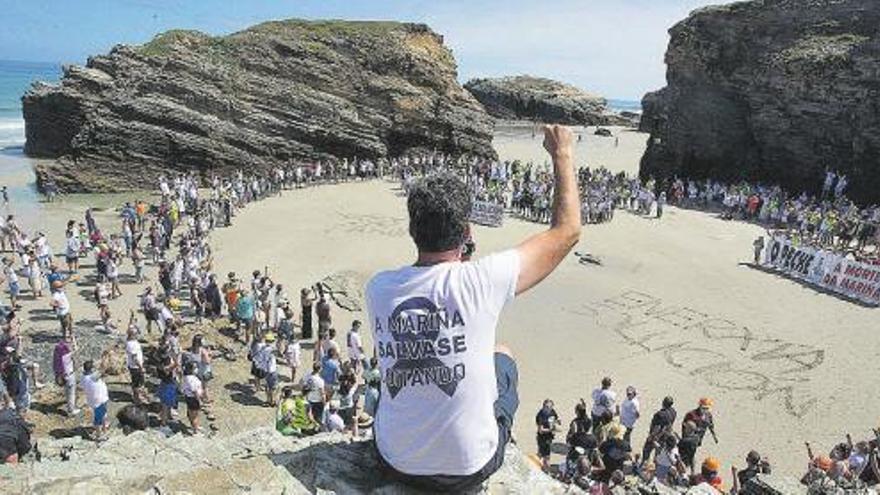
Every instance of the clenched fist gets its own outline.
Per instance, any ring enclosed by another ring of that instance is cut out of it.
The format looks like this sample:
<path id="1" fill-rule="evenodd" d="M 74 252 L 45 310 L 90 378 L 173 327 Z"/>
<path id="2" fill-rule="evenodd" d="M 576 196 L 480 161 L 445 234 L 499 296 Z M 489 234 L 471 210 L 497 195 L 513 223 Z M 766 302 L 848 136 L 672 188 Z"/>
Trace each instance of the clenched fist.
<path id="1" fill-rule="evenodd" d="M 559 125 L 547 125 L 543 127 L 545 136 L 543 143 L 544 147 L 553 158 L 567 157 L 571 157 L 573 153 L 573 132 L 567 127 Z"/>

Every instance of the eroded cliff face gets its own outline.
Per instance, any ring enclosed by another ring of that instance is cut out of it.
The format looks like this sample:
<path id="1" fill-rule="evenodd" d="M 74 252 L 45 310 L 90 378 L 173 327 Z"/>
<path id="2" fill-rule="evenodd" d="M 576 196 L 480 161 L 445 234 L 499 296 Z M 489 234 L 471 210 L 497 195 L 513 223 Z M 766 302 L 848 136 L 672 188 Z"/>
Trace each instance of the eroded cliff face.
<path id="1" fill-rule="evenodd" d="M 472 79 L 465 84 L 465 88 L 484 106 L 489 114 L 499 119 L 516 120 L 534 120 L 539 122 L 569 125 L 604 125 L 608 124 L 631 125 L 631 119 L 627 119 L 609 111 L 605 99 L 570 85 L 549 79 L 529 76 L 515 76 L 511 77 Z"/>
<path id="2" fill-rule="evenodd" d="M 667 87 L 644 96 L 641 129 L 652 134 L 641 164 L 642 176 L 665 176 L 710 177 L 731 180 L 742 178 L 780 184 L 793 190 L 816 191 L 820 186 L 826 166 L 847 174 L 850 180 L 849 196 L 861 202 L 880 201 L 880 15 L 880 3 L 875 0 L 757 0 L 701 9 L 671 28 L 667 55 Z"/>
<path id="3" fill-rule="evenodd" d="M 475 99 L 456 82 L 456 62 L 441 37 L 424 25 L 383 22 L 302 21 L 291 20 L 265 23 L 225 37 L 212 37 L 193 31 L 170 31 L 141 46 L 116 46 L 109 54 L 90 58 L 85 67 L 68 67 L 59 85 L 36 84 L 23 98 L 28 155 L 51 159 L 37 165 L 38 182 L 51 178 L 65 191 L 106 191 L 151 186 L 160 173 L 196 171 L 204 176 L 250 168 L 266 169 L 292 160 L 395 156 L 421 149 L 494 156 L 491 144 L 493 122 Z"/>

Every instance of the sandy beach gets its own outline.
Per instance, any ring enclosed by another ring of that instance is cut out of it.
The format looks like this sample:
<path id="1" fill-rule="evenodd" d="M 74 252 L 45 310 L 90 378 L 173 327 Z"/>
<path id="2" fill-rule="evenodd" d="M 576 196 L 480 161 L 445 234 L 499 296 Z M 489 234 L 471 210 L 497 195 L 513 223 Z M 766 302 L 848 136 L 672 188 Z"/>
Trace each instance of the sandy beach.
<path id="1" fill-rule="evenodd" d="M 521 405 L 514 430 L 522 450 L 534 452 L 534 415 L 543 399 L 552 398 L 567 425 L 578 397 L 587 398 L 603 376 L 611 376 L 619 396 L 629 384 L 639 388 L 643 416 L 633 435 L 633 446 L 640 451 L 651 416 L 665 395 L 674 396 L 680 419 L 703 395 L 714 399 L 719 446 L 707 441 L 699 455 L 717 454 L 725 465 L 739 462 L 752 447 L 767 455 L 781 473 L 798 474 L 804 468 L 803 441 L 808 440 L 825 451 L 848 431 L 861 438 L 876 426 L 880 398 L 870 391 L 878 370 L 874 318 L 876 310 L 860 306 L 748 266 L 752 240 L 764 231 L 756 225 L 721 220 L 715 214 L 670 208 L 660 221 L 618 211 L 613 222 L 585 227 L 577 251 L 598 257 L 603 265 L 583 264 L 573 254 L 538 288 L 513 302 L 503 315 L 497 339 L 513 348 L 519 360 Z M 324 186 L 294 191 L 247 206 L 236 218 L 232 227 L 212 233 L 216 273 L 236 272 L 243 276 L 263 268 L 292 295 L 330 274 L 359 287 L 377 270 L 411 263 L 416 255 L 407 233 L 405 200 L 395 182 L 378 181 Z M 577 148 L 577 162 L 631 173 L 637 170 L 646 135 L 614 128 L 620 142 L 586 133 Z M 63 226 L 68 218 L 81 220 L 86 204 L 112 206 L 137 194 L 105 196 L 69 196 L 54 204 L 38 204 L 33 221 L 24 222 L 29 231 L 45 228 L 56 251 L 60 251 Z M 226 386 L 217 405 L 221 434 L 270 421 L 272 410 L 244 400 L 234 386 Z M 506 217 L 502 229 L 476 227 L 477 256 L 507 248 L 546 227 Z M 527 131 L 501 130 L 494 141 L 501 158 L 543 159 L 540 141 Z M 48 302 L 25 301 L 25 334 L 54 331 L 58 323 L 33 318 Z M 73 311 L 80 329 L 98 317 L 93 304 L 84 298 L 89 288 L 72 292 Z M 143 287 L 126 283 L 123 297 L 111 305 L 115 317 L 125 318 Z M 246 379 L 246 366 L 240 362 L 220 364 L 222 377 L 215 389 Z M 365 314 L 334 307 L 333 322 L 342 335 L 354 319 L 365 319 Z M 117 230 L 115 212 L 106 210 L 99 213 L 98 224 Z M 111 345 L 115 336 L 97 338 L 95 345 Z M 60 398 L 56 386 L 39 393 Z M 218 334 L 210 338 L 227 344 L 229 339 Z M 113 387 L 124 391 L 126 376 Z M 126 262 L 122 273 L 131 273 L 130 262 Z M 75 419 L 62 426 L 75 427 Z"/>
<path id="2" fill-rule="evenodd" d="M 644 418 L 634 434 L 634 445 L 641 447 L 649 419 L 665 395 L 674 395 L 680 417 L 704 395 L 715 399 L 720 445 L 704 444 L 703 454 L 716 454 L 726 463 L 739 462 L 752 447 L 766 454 L 782 472 L 797 473 L 804 467 L 803 440 L 827 447 L 841 440 L 846 431 L 866 435 L 877 422 L 876 411 L 880 398 L 859 392 L 877 371 L 872 320 L 874 311 L 747 266 L 753 239 L 764 232 L 759 226 L 721 220 L 714 214 L 671 208 L 661 221 L 618 212 L 612 223 L 585 227 L 577 252 L 589 252 L 603 261 L 602 266 L 582 265 L 573 255 L 538 289 L 516 300 L 504 314 L 497 339 L 510 345 L 519 356 L 522 400 L 515 432 L 525 451 L 534 449 L 534 415 L 544 398 L 552 398 L 567 422 L 579 397 L 587 398 L 603 376 L 612 376 L 619 395 L 630 383 L 640 390 Z M 272 274 L 290 288 L 299 288 L 330 274 L 345 273 L 364 281 L 377 270 L 411 263 L 415 254 L 406 232 L 406 205 L 395 184 L 378 182 L 330 186 L 288 193 L 282 198 L 261 202 L 243 211 L 234 227 L 214 233 L 218 271 L 248 272 L 267 263 Z M 633 172 L 645 135 L 621 131 L 620 147 L 615 150 L 611 139 L 588 136 L 578 145 L 578 160 Z M 502 229 L 476 227 L 478 254 L 505 249 L 544 227 L 508 218 Z M 495 138 L 500 156 L 540 156 L 540 142 L 522 134 Z M 334 324 L 338 329 L 365 315 L 335 310 Z"/>

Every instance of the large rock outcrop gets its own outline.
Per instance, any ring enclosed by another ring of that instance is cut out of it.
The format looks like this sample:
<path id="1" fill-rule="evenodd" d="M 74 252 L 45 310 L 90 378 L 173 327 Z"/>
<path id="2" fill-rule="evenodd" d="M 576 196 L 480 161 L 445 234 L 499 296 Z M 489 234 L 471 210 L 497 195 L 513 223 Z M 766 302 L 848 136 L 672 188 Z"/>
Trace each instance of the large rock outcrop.
<path id="1" fill-rule="evenodd" d="M 156 431 L 143 431 L 124 436 L 114 436 L 101 445 L 75 438 L 40 442 L 44 460 L 29 466 L 12 467 L 0 465 L 0 480 L 4 493 L 87 493 L 91 494 L 138 493 L 209 493 L 366 494 L 400 495 L 418 493 L 381 475 L 375 450 L 370 442 L 349 440 L 339 434 L 324 434 L 302 439 L 283 437 L 272 429 L 258 428 L 223 439 L 200 436 L 189 437 L 178 434 L 168 438 Z M 515 447 L 511 445 L 503 467 L 478 492 L 494 494 L 567 494 L 566 487 L 533 467 Z M 60 460 L 63 450 L 70 460 Z"/>
<path id="2" fill-rule="evenodd" d="M 549 79 L 529 76 L 472 79 L 465 84 L 465 88 L 484 106 L 489 114 L 499 119 L 516 120 L 535 120 L 540 122 L 570 125 L 603 125 L 625 123 L 625 119 L 609 111 L 605 99 L 564 83 Z"/>
<path id="3" fill-rule="evenodd" d="M 455 60 L 441 38 L 425 25 L 381 22 L 310 21 L 290 20 L 262 24 L 221 38 L 190 31 L 170 31 L 141 46 L 116 46 L 109 54 L 90 58 L 85 67 L 67 67 L 59 85 L 37 84 L 23 97 L 28 156 L 52 158 L 37 165 L 38 181 L 52 179 L 63 189 L 71 191 L 105 191 L 147 186 L 161 173 L 196 171 L 204 176 L 246 168 L 267 168 L 293 160 L 396 156 L 424 148 L 454 154 L 495 155 L 491 145 L 493 123 L 476 100 L 458 84 Z"/>
<path id="4" fill-rule="evenodd" d="M 880 23 L 880 3 L 875 0 L 756 0 L 700 9 L 670 29 L 670 41 L 667 53 L 667 86 L 658 92 L 649 94 L 643 100 L 642 130 L 652 133 L 641 167 L 642 176 L 667 176 L 712 177 L 730 180 L 742 178 L 780 184 L 793 190 L 814 191 L 820 187 L 825 167 L 848 174 L 850 196 L 863 203 L 880 199 Z"/>

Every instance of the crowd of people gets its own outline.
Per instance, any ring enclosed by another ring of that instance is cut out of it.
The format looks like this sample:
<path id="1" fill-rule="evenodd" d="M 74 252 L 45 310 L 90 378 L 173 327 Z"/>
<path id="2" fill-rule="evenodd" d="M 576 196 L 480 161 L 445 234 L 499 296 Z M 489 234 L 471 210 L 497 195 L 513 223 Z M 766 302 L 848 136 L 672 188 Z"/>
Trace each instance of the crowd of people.
<path id="1" fill-rule="evenodd" d="M 437 169 L 450 170 L 467 181 L 474 200 L 499 205 L 521 219 L 544 224 L 550 223 L 554 184 L 552 175 L 548 164 L 540 165 L 532 162 L 508 161 L 493 161 L 463 157 L 457 160 L 451 160 L 443 156 L 432 156 L 392 163 L 392 169 L 398 173 L 404 187 L 416 178 Z M 578 168 L 577 179 L 581 201 L 582 219 L 583 223 L 601 223 L 611 221 L 616 209 L 623 208 L 642 213 L 648 214 L 644 205 L 629 201 L 632 192 L 639 183 L 638 179 L 623 173 L 614 174 L 604 167 L 593 168 L 583 166 Z M 657 215 L 662 216 L 662 204 Z"/>
<path id="2" fill-rule="evenodd" d="M 22 296 L 38 301 L 44 298 L 43 287 L 51 289 L 47 303 L 60 325 L 52 356 L 52 369 L 56 384 L 65 396 L 63 412 L 70 417 L 81 417 L 80 392 L 91 414 L 93 438 L 100 440 L 107 434 L 110 395 L 96 356 L 82 356 L 76 338 L 88 329 L 74 323 L 68 292 L 73 284 L 94 286 L 89 292 L 100 325 L 94 329 L 124 342 L 125 364 L 130 379 L 132 404 L 120 411 L 119 423 L 144 428 L 146 411 L 153 401 L 160 405 L 159 426 L 200 433 L 202 416 L 213 421 L 209 384 L 213 377 L 212 359 L 227 355 L 228 346 L 208 343 L 220 335 L 197 332 L 184 344 L 180 333 L 190 324 L 227 318 L 235 339 L 245 344 L 253 395 L 265 391 L 265 406 L 277 408 L 277 428 L 285 434 L 301 434 L 331 429 L 358 434 L 359 426 L 369 425 L 378 395 L 378 365 L 366 358 L 357 321 L 347 333 L 344 360 L 332 325 L 330 297 L 320 284 L 301 290 L 298 321 L 284 286 L 271 278 L 267 268 L 255 270 L 246 282 L 230 272 L 222 282 L 214 272 L 209 233 L 216 228 L 230 226 L 238 210 L 255 201 L 276 195 L 284 189 L 375 178 L 384 173 L 383 165 L 365 159 L 333 164 L 298 164 L 263 174 L 239 172 L 230 178 L 212 177 L 207 193 L 196 175 L 182 175 L 159 179 L 157 201 L 153 204 L 140 200 L 125 203 L 119 210 L 119 225 L 99 226 L 93 209 L 86 209 L 82 222 L 68 221 L 63 252 L 66 269 L 59 267 L 45 234 L 28 235 L 11 214 L 0 222 L 0 247 L 10 255 L 4 258 L 0 282 L 8 285 L 9 307 L 0 307 L 3 334 L 0 339 L 0 408 L 27 422 L 33 391 L 44 387 L 40 366 L 26 347 L 19 316 Z M 126 296 L 119 281 L 125 278 L 138 284 L 156 280 L 136 296 L 142 317 L 132 310 L 126 326 L 111 313 L 110 300 Z M 315 345 L 313 371 L 297 382 L 304 346 Z M 279 362 L 290 368 L 286 386 L 280 388 Z M 178 419 L 178 403 L 185 402 L 188 427 Z M 3 460 L 15 461 L 17 452 L 3 450 Z M 84 269 L 80 261 L 93 259 L 93 271 Z M 155 276 L 147 276 L 146 267 L 155 268 Z"/>
<path id="3" fill-rule="evenodd" d="M 632 433 L 643 423 L 641 398 L 635 386 L 627 386 L 624 399 L 619 400 L 611 378 L 606 377 L 592 393 L 590 403 L 583 399 L 577 403 L 566 429 L 550 398 L 544 401 L 535 418 L 538 457 L 544 470 L 566 483 L 592 493 L 624 493 L 635 486 L 650 489 L 658 484 L 680 489 L 706 484 L 723 493 L 735 494 L 758 475 L 772 473 L 770 461 L 755 450 L 748 452 L 742 465 L 730 467 L 730 478 L 725 482 L 723 468 L 718 458 L 710 456 L 701 457 L 699 451 L 707 437 L 719 443 L 712 411 L 715 403 L 709 398 L 701 398 L 695 408 L 688 411 L 677 425 L 678 415 L 673 397 L 666 396 L 644 430 L 646 439 L 640 451 L 632 441 Z M 820 494 L 862 489 L 880 484 L 880 430 L 873 430 L 873 439 L 856 442 L 847 434 L 846 441 L 834 446 L 827 455 L 815 455 L 807 442 L 808 466 L 801 482 L 812 493 Z M 555 448 L 556 434 L 564 434 L 564 449 Z M 557 465 L 550 461 L 555 452 L 562 458 Z"/>
<path id="4" fill-rule="evenodd" d="M 724 218 L 758 222 L 767 227 L 773 234 L 785 236 L 797 245 L 808 245 L 823 249 L 853 254 L 856 259 L 877 261 L 880 254 L 880 205 L 860 207 L 846 197 L 847 177 L 828 170 L 822 183 L 821 193 L 814 195 L 805 193 L 793 194 L 784 190 L 780 187 L 742 182 L 731 184 L 710 180 L 701 181 L 676 179 L 668 185 L 668 196 L 670 204 L 686 207 L 720 209 Z"/>

